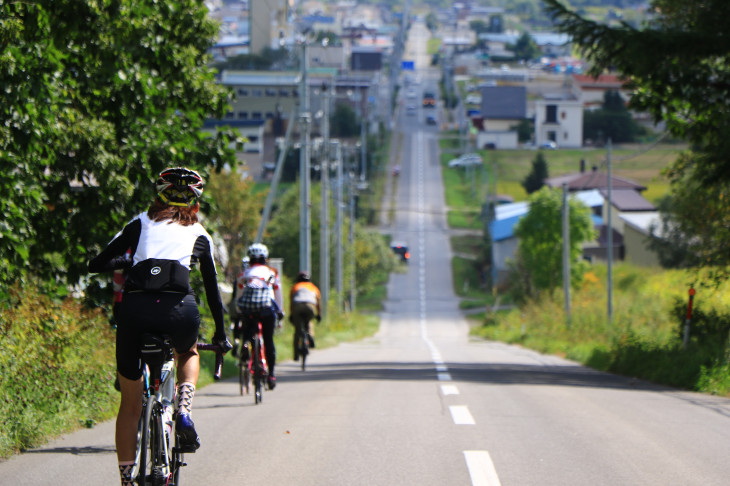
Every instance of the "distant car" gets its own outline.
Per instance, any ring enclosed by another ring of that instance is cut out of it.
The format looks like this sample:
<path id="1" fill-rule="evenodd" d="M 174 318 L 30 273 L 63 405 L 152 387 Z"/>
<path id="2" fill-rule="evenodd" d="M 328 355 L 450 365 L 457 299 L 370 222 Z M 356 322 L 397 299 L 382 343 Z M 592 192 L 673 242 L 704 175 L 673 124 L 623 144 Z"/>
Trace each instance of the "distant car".
<path id="1" fill-rule="evenodd" d="M 557 145 L 556 142 L 552 141 L 547 141 L 540 144 L 540 148 L 542 149 L 546 149 L 553 150 L 557 149 Z"/>
<path id="2" fill-rule="evenodd" d="M 429 125 L 437 125 L 437 120 L 435 115 L 431 114 L 429 114 L 426 118 L 426 123 Z"/>
<path id="3" fill-rule="evenodd" d="M 417 111 L 417 107 L 415 105 L 411 104 L 410 104 L 406 106 L 406 111 L 407 115 L 415 115 Z"/>
<path id="4" fill-rule="evenodd" d="M 465 101 L 468 104 L 481 104 L 481 96 L 476 94 L 470 94 L 466 96 Z"/>
<path id="5" fill-rule="evenodd" d="M 417 97 L 417 93 L 416 90 L 412 89 L 408 89 L 406 93 L 407 98 L 415 98 Z"/>
<path id="6" fill-rule="evenodd" d="M 482 158 L 477 154 L 473 153 L 469 153 L 463 155 L 448 162 L 448 167 L 452 168 L 461 167 L 476 166 L 482 164 Z"/>
<path id="7" fill-rule="evenodd" d="M 409 261 L 410 255 L 407 244 L 403 242 L 399 242 L 393 241 L 395 242 L 391 242 L 390 246 L 393 252 L 400 257 L 401 261 L 406 263 Z"/>

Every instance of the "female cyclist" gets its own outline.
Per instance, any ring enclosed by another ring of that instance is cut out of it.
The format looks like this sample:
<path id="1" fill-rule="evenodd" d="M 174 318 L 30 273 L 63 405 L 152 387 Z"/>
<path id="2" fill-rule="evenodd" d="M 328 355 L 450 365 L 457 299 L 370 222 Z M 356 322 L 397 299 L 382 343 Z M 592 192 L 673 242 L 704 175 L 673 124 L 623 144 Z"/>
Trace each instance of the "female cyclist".
<path id="1" fill-rule="evenodd" d="M 171 336 L 177 360 L 177 406 L 176 431 L 185 446 L 196 448 L 200 445 L 190 413 L 194 393 L 199 373 L 199 356 L 196 348 L 200 317 L 194 294 L 189 282 L 189 275 L 192 265 L 199 264 L 203 279 L 207 301 L 216 325 L 213 341 L 225 350 L 231 349 L 225 334 L 223 308 L 217 283 L 212 238 L 198 222 L 199 198 L 203 191 L 203 181 L 197 171 L 179 167 L 162 170 L 156 182 L 157 196 L 147 211 L 136 216 L 118 233 L 101 253 L 89 262 L 89 271 L 95 273 L 109 271 L 123 267 L 129 268 L 123 298 L 117 309 L 116 359 L 121 391 L 121 401 L 116 423 L 116 447 L 122 486 L 132 486 L 131 470 L 134 464 L 137 428 L 142 406 L 142 366 L 140 354 L 140 336 L 147 331 Z M 124 258 L 128 248 L 132 258 Z"/>

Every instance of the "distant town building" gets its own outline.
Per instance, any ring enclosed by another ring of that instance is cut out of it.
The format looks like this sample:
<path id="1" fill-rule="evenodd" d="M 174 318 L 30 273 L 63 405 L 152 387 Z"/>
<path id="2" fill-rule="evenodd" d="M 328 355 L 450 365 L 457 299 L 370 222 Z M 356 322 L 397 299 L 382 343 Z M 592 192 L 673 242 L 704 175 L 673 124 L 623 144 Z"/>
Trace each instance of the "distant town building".
<path id="1" fill-rule="evenodd" d="M 539 147 L 548 142 L 554 142 L 558 147 L 569 148 L 578 148 L 582 146 L 583 138 L 583 108 L 581 103 L 569 94 L 556 94 L 552 95 L 545 95 L 543 99 L 535 100 L 535 143 Z"/>
<path id="2" fill-rule="evenodd" d="M 250 52 L 254 54 L 260 54 L 266 48 L 277 48 L 280 42 L 286 37 L 287 24 L 288 4 L 287 0 L 252 0 L 249 5 L 250 7 Z"/>

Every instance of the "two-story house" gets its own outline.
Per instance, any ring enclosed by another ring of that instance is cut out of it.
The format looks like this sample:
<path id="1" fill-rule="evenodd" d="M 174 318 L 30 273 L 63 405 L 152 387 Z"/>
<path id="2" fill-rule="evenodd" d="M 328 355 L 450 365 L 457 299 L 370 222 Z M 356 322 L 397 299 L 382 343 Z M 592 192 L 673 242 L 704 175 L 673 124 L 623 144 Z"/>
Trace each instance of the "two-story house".
<path id="1" fill-rule="evenodd" d="M 481 103 L 480 107 L 481 121 L 481 130 L 477 136 L 477 146 L 481 148 L 487 148 L 510 149 L 517 148 L 518 138 L 515 126 L 526 118 L 527 106 L 527 92 L 525 86 L 486 86 L 481 88 Z"/>
<path id="2" fill-rule="evenodd" d="M 541 99 L 534 101 L 535 117 L 535 144 L 540 146 L 547 142 L 553 142 L 560 148 L 578 148 L 582 146 L 583 136 L 583 108 L 581 102 L 576 99 L 568 93 L 560 93 L 558 94 L 547 94 Z"/>

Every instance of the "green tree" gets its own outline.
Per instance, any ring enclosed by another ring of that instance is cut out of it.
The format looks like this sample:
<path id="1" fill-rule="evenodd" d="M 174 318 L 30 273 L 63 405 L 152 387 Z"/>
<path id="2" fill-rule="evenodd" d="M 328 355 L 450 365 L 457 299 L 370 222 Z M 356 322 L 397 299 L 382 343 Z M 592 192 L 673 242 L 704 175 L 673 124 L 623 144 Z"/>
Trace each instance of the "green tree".
<path id="1" fill-rule="evenodd" d="M 334 112 L 331 117 L 330 122 L 330 133 L 332 137 L 349 137 L 358 136 L 360 133 L 360 123 L 354 109 L 345 103 L 337 103 Z"/>
<path id="2" fill-rule="evenodd" d="M 542 291 L 548 291 L 550 295 L 562 284 L 562 191 L 545 187 L 529 197 L 530 207 L 528 212 L 518 223 L 515 229 L 515 235 L 519 238 L 517 262 L 523 273 L 520 277 L 527 282 L 523 287 L 530 293 L 526 297 L 537 298 Z M 583 243 L 592 240 L 595 236 L 590 209 L 577 199 L 569 198 L 569 235 L 570 241 L 569 252 L 571 264 L 571 285 L 578 285 L 583 274 L 583 264 L 580 259 Z"/>
<path id="3" fill-rule="evenodd" d="M 640 29 L 624 24 L 612 27 L 582 17 L 556 0 L 545 0 L 546 10 L 561 30 L 568 33 L 590 61 L 593 73 L 599 73 L 607 69 L 615 69 L 628 79 L 635 92 L 631 100 L 631 107 L 651 114 L 656 121 L 664 121 L 668 129 L 675 137 L 688 140 L 692 146 L 692 155 L 679 158 L 668 173 L 677 198 L 693 196 L 680 189 L 692 180 L 701 192 L 720 193 L 730 180 L 730 136 L 730 61 L 730 3 L 725 0 L 711 0 L 700 2 L 688 2 L 681 0 L 655 0 L 651 2 L 655 16 Z M 678 212 L 673 220 L 681 232 L 696 239 L 696 248 L 704 254 L 703 264 L 726 265 L 730 262 L 730 253 L 718 250 L 726 246 L 723 232 L 695 234 L 692 230 L 696 222 L 684 212 Z M 730 222 L 722 211 L 724 203 L 719 200 L 705 211 L 718 215 L 724 224 Z M 676 203 L 675 207 L 691 207 L 691 200 Z"/>
<path id="4" fill-rule="evenodd" d="M 290 54 L 288 50 L 284 49 L 273 49 L 269 47 L 264 47 L 260 54 L 242 54 L 231 57 L 225 60 L 214 64 L 215 68 L 220 71 L 225 70 L 268 70 L 272 69 L 274 65 L 284 64 L 289 61 Z"/>
<path id="5" fill-rule="evenodd" d="M 541 189 L 544 185 L 544 181 L 549 177 L 547 164 L 542 151 L 538 151 L 532 162 L 532 168 L 530 173 L 525 178 L 522 183 L 522 185 L 527 193 L 531 194 Z"/>
<path id="6" fill-rule="evenodd" d="M 437 31 L 439 26 L 438 19 L 434 12 L 430 12 L 426 15 L 425 20 L 427 28 L 428 28 L 432 33 Z"/>
<path id="7" fill-rule="evenodd" d="M 534 119 L 523 119 L 516 125 L 510 127 L 511 130 L 515 130 L 518 135 L 518 142 L 526 142 L 530 140 L 534 137 Z"/>
<path id="8" fill-rule="evenodd" d="M 478 35 L 484 33 L 489 32 L 489 24 L 483 20 L 477 19 L 469 22 L 469 28 L 473 31 Z"/>
<path id="9" fill-rule="evenodd" d="M 248 245 L 253 242 L 261 219 L 261 214 L 266 196 L 265 192 L 253 193 L 253 183 L 252 178 L 244 178 L 241 172 L 235 169 L 209 175 L 206 189 L 211 197 L 209 216 L 206 220 L 208 228 L 215 228 L 217 234 L 222 238 L 228 257 L 228 261 L 223 273 L 229 282 L 233 282 L 240 270 L 241 258 L 245 255 Z"/>
<path id="10" fill-rule="evenodd" d="M 345 263 L 344 274 L 345 293 L 350 291 L 351 262 L 354 256 L 356 263 L 355 274 L 358 293 L 368 292 L 383 281 L 394 266 L 394 260 L 390 249 L 381 235 L 368 231 L 358 223 L 355 224 L 355 241 L 353 246 L 348 240 L 349 218 L 345 217 L 343 235 Z M 272 256 L 284 259 L 284 273 L 292 278 L 300 271 L 299 264 L 299 188 L 297 184 L 281 196 L 278 207 L 268 227 L 264 241 L 270 248 Z M 315 210 L 311 212 L 311 246 L 313 250 L 311 256 L 312 265 L 311 273 L 315 282 L 319 277 L 320 262 L 319 255 L 321 222 L 319 211 Z M 334 273 L 335 243 L 334 227 L 329 242 L 331 259 L 330 267 Z M 319 185 L 316 185 L 312 193 L 312 208 L 320 208 L 320 196 Z M 334 215 L 334 208 L 330 208 L 330 214 Z"/>
<path id="11" fill-rule="evenodd" d="M 207 52 L 218 29 L 202 3 L 192 0 L 147 1 L 139 0 L 38 0 L 30 2 L 0 2 L 0 86 L 0 158 L 3 222 L 0 226 L 0 293 L 4 294 L 8 283 L 35 274 L 49 281 L 76 283 L 86 272 L 87 259 L 134 213 L 151 202 L 155 175 L 167 166 L 184 165 L 199 169 L 234 162 L 229 132 L 206 137 L 199 132 L 207 116 L 223 116 L 227 110 L 229 91 L 215 83 L 214 73 L 207 68 Z"/>
<path id="12" fill-rule="evenodd" d="M 607 91 L 604 95 L 604 101 L 601 109 L 597 110 L 588 110 L 584 112 L 584 138 L 603 142 L 609 138 L 614 142 L 618 143 L 633 142 L 638 134 L 642 133 L 642 129 L 634 120 L 631 114 L 625 105 L 624 101 L 619 92 L 615 91 Z"/>
<path id="13" fill-rule="evenodd" d="M 514 45 L 508 45 L 507 48 L 513 51 L 516 59 L 527 61 L 538 58 L 541 54 L 541 50 L 530 34 L 525 31 L 518 39 Z"/>

